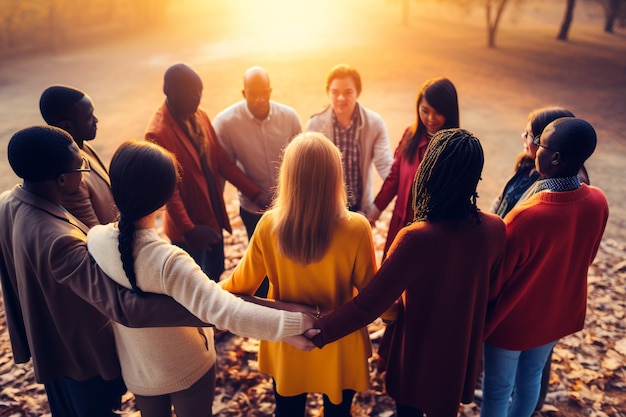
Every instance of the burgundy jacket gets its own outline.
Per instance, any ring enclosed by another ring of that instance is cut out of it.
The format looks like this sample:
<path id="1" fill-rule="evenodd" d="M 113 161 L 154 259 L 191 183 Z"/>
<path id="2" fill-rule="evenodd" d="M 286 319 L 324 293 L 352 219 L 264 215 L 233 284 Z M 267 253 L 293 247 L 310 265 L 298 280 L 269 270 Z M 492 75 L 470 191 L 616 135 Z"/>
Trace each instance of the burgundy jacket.
<path id="1" fill-rule="evenodd" d="M 389 395 L 399 403 L 417 408 L 429 414 L 455 413 L 460 402 L 471 403 L 480 367 L 485 319 L 490 287 L 496 279 L 505 243 L 505 226 L 500 217 L 480 212 L 481 224 L 476 226 L 465 221 L 429 222 L 417 222 L 400 230 L 390 249 L 388 256 L 370 283 L 350 302 L 314 323 L 314 327 L 321 329 L 321 333 L 312 339 L 320 347 L 370 323 L 402 295 L 404 311 L 400 318 L 385 331 L 392 331 L 387 363 L 386 386 Z"/>
<path id="2" fill-rule="evenodd" d="M 207 152 L 209 156 L 209 166 L 215 178 L 221 202 L 220 207 L 213 207 L 211 203 L 208 186 L 197 151 L 170 112 L 164 102 L 149 122 L 145 135 L 145 139 L 156 143 L 167 149 L 175 155 L 183 170 L 182 178 L 167 206 L 164 228 L 167 235 L 174 242 L 184 242 L 183 234 L 193 229 L 196 224 L 211 226 L 216 232 L 221 232 L 221 228 L 216 220 L 214 212 L 220 210 L 225 219 L 228 219 L 223 198 L 223 183 L 221 178 L 228 180 L 247 197 L 253 201 L 260 194 L 260 190 L 237 166 L 219 144 L 217 137 L 206 113 L 199 108 L 197 113 L 208 138 Z"/>

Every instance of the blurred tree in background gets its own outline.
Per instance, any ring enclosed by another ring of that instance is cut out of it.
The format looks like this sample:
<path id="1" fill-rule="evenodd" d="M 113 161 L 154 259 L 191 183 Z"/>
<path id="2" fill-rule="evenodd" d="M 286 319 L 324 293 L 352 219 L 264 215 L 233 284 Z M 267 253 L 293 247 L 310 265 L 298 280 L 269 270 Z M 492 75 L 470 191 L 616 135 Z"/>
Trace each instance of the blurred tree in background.
<path id="1" fill-rule="evenodd" d="M 626 0 L 595 0 L 602 5 L 605 13 L 605 22 L 604 31 L 608 33 L 613 33 L 616 23 L 621 27 L 626 27 Z"/>
<path id="2" fill-rule="evenodd" d="M 530 6 L 538 1 L 520 0 L 431 0 L 429 1 L 454 5 L 467 12 L 484 7 L 486 21 L 487 35 L 487 46 L 491 48 L 496 47 L 496 39 L 499 27 L 502 21 L 505 11 L 510 9 L 518 13 L 523 13 L 524 8 Z M 604 13 L 604 32 L 613 33 L 616 24 L 620 27 L 626 27 L 626 0 L 583 0 L 590 6 L 597 7 L 597 3 L 601 6 Z M 564 13 L 560 23 L 557 35 L 557 39 L 566 41 L 571 27 L 574 21 L 574 16 L 577 0 L 548 0 L 552 2 L 562 1 Z M 402 6 L 402 21 L 405 26 L 409 24 L 410 6 L 411 2 L 417 2 L 423 0 L 401 0 Z"/>
<path id="3" fill-rule="evenodd" d="M 89 0 L 3 0 L 0 9 L 0 55 L 12 54 L 45 50 L 55 50 L 67 45 L 74 45 L 137 31 L 159 22 L 165 18 L 170 0 Z"/>

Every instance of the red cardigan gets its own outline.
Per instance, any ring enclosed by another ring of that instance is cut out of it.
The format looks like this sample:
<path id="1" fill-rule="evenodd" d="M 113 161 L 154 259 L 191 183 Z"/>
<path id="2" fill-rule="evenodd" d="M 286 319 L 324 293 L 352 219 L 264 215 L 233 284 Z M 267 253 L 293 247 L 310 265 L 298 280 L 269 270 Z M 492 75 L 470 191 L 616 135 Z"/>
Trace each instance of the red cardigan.
<path id="1" fill-rule="evenodd" d="M 608 219 L 608 204 L 605 196 L 600 189 L 583 184 L 578 190 L 564 192 L 539 192 L 510 212 L 504 219 L 507 226 L 507 246 L 499 280 L 492 294 L 492 301 L 486 325 L 486 343 L 508 350 L 526 350 L 541 346 L 582 329 L 586 313 L 587 281 L 588 270 L 597 252 Z"/>
<path id="2" fill-rule="evenodd" d="M 164 226 L 165 232 L 172 241 L 184 242 L 183 234 L 191 230 L 197 224 L 210 226 L 218 232 L 222 232 L 213 214 L 217 210 L 221 210 L 225 218 L 228 219 L 223 199 L 223 183 L 219 177 L 223 177 L 230 182 L 247 197 L 254 200 L 261 191 L 237 166 L 228 156 L 220 145 L 207 115 L 202 109 L 198 108 L 197 113 L 208 138 L 207 152 L 210 158 L 209 164 L 212 171 L 215 175 L 218 191 L 221 197 L 221 207 L 212 207 L 210 200 L 208 188 L 199 157 L 193 145 L 173 117 L 164 102 L 153 116 L 148 125 L 144 139 L 157 143 L 175 154 L 183 169 L 182 178 L 167 206 Z"/>
<path id="3" fill-rule="evenodd" d="M 414 211 L 412 205 L 412 186 L 415 175 L 422 160 L 429 142 L 425 136 L 421 139 L 415 156 L 412 161 L 407 159 L 401 149 L 405 140 L 414 133 L 409 126 L 405 131 L 402 138 L 395 151 L 394 156 L 394 160 L 391 169 L 374 201 L 375 206 L 382 212 L 397 195 L 396 202 L 389 225 L 383 256 L 385 257 L 392 243 L 400 229 L 413 221 L 414 215 Z"/>
<path id="4" fill-rule="evenodd" d="M 387 392 L 399 403 L 419 408 L 427 413 L 455 412 L 460 402 L 471 403 L 480 367 L 483 338 L 483 331 L 491 282 L 496 277 L 505 242 L 505 226 L 500 218 L 492 214 L 480 213 L 481 225 L 474 225 L 464 221 L 450 222 L 416 222 L 400 231 L 379 271 L 357 297 L 329 315 L 315 322 L 314 327 L 322 330 L 313 340 L 316 345 L 321 347 L 368 324 L 381 314 L 402 295 L 404 310 L 400 317 L 387 331 L 391 331 L 386 378 Z"/>

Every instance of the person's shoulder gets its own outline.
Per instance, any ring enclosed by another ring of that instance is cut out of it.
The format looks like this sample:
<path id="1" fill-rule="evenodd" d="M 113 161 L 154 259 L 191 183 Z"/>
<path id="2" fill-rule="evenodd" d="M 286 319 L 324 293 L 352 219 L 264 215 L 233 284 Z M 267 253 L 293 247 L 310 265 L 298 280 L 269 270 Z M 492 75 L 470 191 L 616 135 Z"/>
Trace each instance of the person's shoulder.
<path id="1" fill-rule="evenodd" d="M 234 103 L 225 108 L 216 115 L 213 119 L 213 124 L 221 123 L 225 123 L 229 121 L 234 118 L 242 117 L 243 111 L 246 104 L 245 100 L 241 100 Z"/>
<path id="2" fill-rule="evenodd" d="M 6 201 L 12 199 L 13 189 L 8 189 L 10 190 L 6 190 L 0 193 L 0 204 L 3 205 L 4 205 Z"/>
<path id="3" fill-rule="evenodd" d="M 359 103 L 359 106 L 362 111 L 366 114 L 371 117 L 376 117 L 380 118 L 381 117 L 379 113 Z"/>
<path id="4" fill-rule="evenodd" d="M 495 236 L 501 236 L 502 240 L 506 234 L 506 226 L 503 220 L 498 215 L 481 211 L 479 214 L 481 222 L 479 226 L 480 226 L 486 229 L 485 233 Z"/>
<path id="5" fill-rule="evenodd" d="M 309 122 L 316 121 L 326 117 L 329 117 L 332 110 L 329 104 L 319 111 L 310 116 Z"/>
<path id="6" fill-rule="evenodd" d="M 581 188 L 588 190 L 587 192 L 596 198 L 603 200 L 607 200 L 606 196 L 603 190 L 598 187 L 589 185 L 582 183 Z"/>
<path id="7" fill-rule="evenodd" d="M 294 115 L 297 115 L 297 113 L 293 107 L 288 105 L 287 104 L 275 101 L 271 100 L 273 101 L 270 101 L 270 105 L 274 108 L 279 110 L 282 112 Z"/>
<path id="8" fill-rule="evenodd" d="M 113 222 L 108 224 L 101 224 L 93 226 L 88 232 L 88 239 L 92 239 L 94 237 L 99 236 L 103 236 L 111 234 L 116 234 L 117 236 L 118 230 Z"/>
<path id="9" fill-rule="evenodd" d="M 488 225 L 492 225 L 495 227 L 505 227 L 503 220 L 497 215 L 492 213 L 481 211 L 479 213 L 481 223 L 484 223 Z"/>
<path id="10" fill-rule="evenodd" d="M 374 111 L 365 107 L 360 105 L 362 120 L 362 126 L 373 132 L 377 132 L 378 133 L 377 137 L 382 138 L 387 137 L 387 131 L 385 122 L 381 115 Z"/>
<path id="11" fill-rule="evenodd" d="M 259 220 L 255 229 L 255 233 L 259 230 L 262 234 L 266 230 L 270 230 L 273 228 L 273 224 L 275 216 L 275 210 L 270 208 L 264 212 Z"/>
<path id="12" fill-rule="evenodd" d="M 348 225 L 352 228 L 356 230 L 361 230 L 365 229 L 366 230 L 371 231 L 371 225 L 367 219 L 362 213 L 356 212 L 348 212 L 345 218 Z"/>
<path id="13" fill-rule="evenodd" d="M 362 112 L 369 120 L 379 122 L 384 122 L 382 116 L 378 113 L 360 104 L 359 105 L 359 106 Z"/>
<path id="14" fill-rule="evenodd" d="M 169 130 L 169 121 L 173 119 L 168 110 L 164 102 L 162 105 L 158 107 L 152 115 L 150 119 L 146 128 L 146 135 L 160 133 L 164 131 Z"/>

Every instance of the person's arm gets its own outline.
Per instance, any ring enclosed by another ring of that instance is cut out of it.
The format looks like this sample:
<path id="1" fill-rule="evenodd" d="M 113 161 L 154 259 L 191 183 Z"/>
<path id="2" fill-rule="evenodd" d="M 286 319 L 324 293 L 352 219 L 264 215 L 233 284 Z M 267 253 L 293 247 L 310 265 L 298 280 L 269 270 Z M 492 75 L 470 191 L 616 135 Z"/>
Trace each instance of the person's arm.
<path id="1" fill-rule="evenodd" d="M 264 261 L 261 234 L 262 236 L 268 219 L 263 216 L 257 225 L 254 233 L 251 238 L 247 249 L 243 256 L 229 277 L 223 280 L 219 284 L 220 286 L 231 293 L 243 295 L 251 295 L 255 293 L 267 274 Z"/>
<path id="2" fill-rule="evenodd" d="M 279 310 L 247 302 L 225 290 L 219 285 L 207 277 L 200 268 L 187 253 L 172 245 L 164 265 L 158 267 L 159 278 L 161 287 L 160 292 L 170 295 L 202 320 L 212 323 L 217 327 L 243 336 L 276 341 L 288 336 L 301 335 L 311 324 L 306 322 L 302 313 Z"/>
<path id="3" fill-rule="evenodd" d="M 373 162 L 376 169 L 382 179 L 385 179 L 389 173 L 394 160 L 390 146 L 390 141 L 384 121 L 378 116 L 373 123 L 372 129 L 375 135 L 373 150 Z"/>
<path id="4" fill-rule="evenodd" d="M 217 139 L 217 135 L 209 123 L 210 128 L 208 132 L 210 136 L 209 141 L 211 157 L 217 164 L 217 168 L 221 176 L 232 184 L 244 195 L 252 202 L 263 207 L 264 202 L 262 201 L 264 197 L 262 192 L 258 186 L 251 180 L 246 175 L 229 156 Z"/>
<path id="5" fill-rule="evenodd" d="M 223 120 L 222 117 L 216 117 L 213 121 L 212 125 L 214 129 L 216 135 L 216 139 L 230 159 L 237 162 L 237 157 L 236 152 L 233 145 L 231 136 L 229 133 L 229 125 L 227 120 Z"/>
<path id="6" fill-rule="evenodd" d="M 288 138 L 288 142 L 289 142 L 297 135 L 302 132 L 302 128 L 301 126 L 299 117 L 295 111 L 294 109 L 293 111 L 291 119 L 290 137 Z"/>
<path id="7" fill-rule="evenodd" d="M 396 149 L 396 155 L 391 168 L 378 193 L 374 200 L 374 203 L 367 216 L 370 223 L 378 219 L 381 213 L 389 204 L 398 193 L 399 179 L 399 174 L 402 157 Z"/>
<path id="8" fill-rule="evenodd" d="M 385 312 L 400 296 L 410 283 L 415 271 L 412 266 L 415 262 L 415 246 L 407 234 L 405 228 L 398 233 L 394 243 L 394 249 L 389 251 L 389 255 L 369 284 L 350 302 L 344 305 L 329 315 L 317 320 L 314 324 L 314 329 L 319 329 L 320 333 L 311 339 L 316 346 L 321 347 L 361 328 L 367 325 Z"/>
<path id="9" fill-rule="evenodd" d="M 144 297 L 139 296 L 129 290 L 118 285 L 102 272 L 88 252 L 86 243 L 77 236 L 65 235 L 56 239 L 50 249 L 47 260 L 53 275 L 60 284 L 68 285 L 76 294 L 92 305 L 105 316 L 127 327 L 208 326 L 169 296 L 148 294 Z"/>

